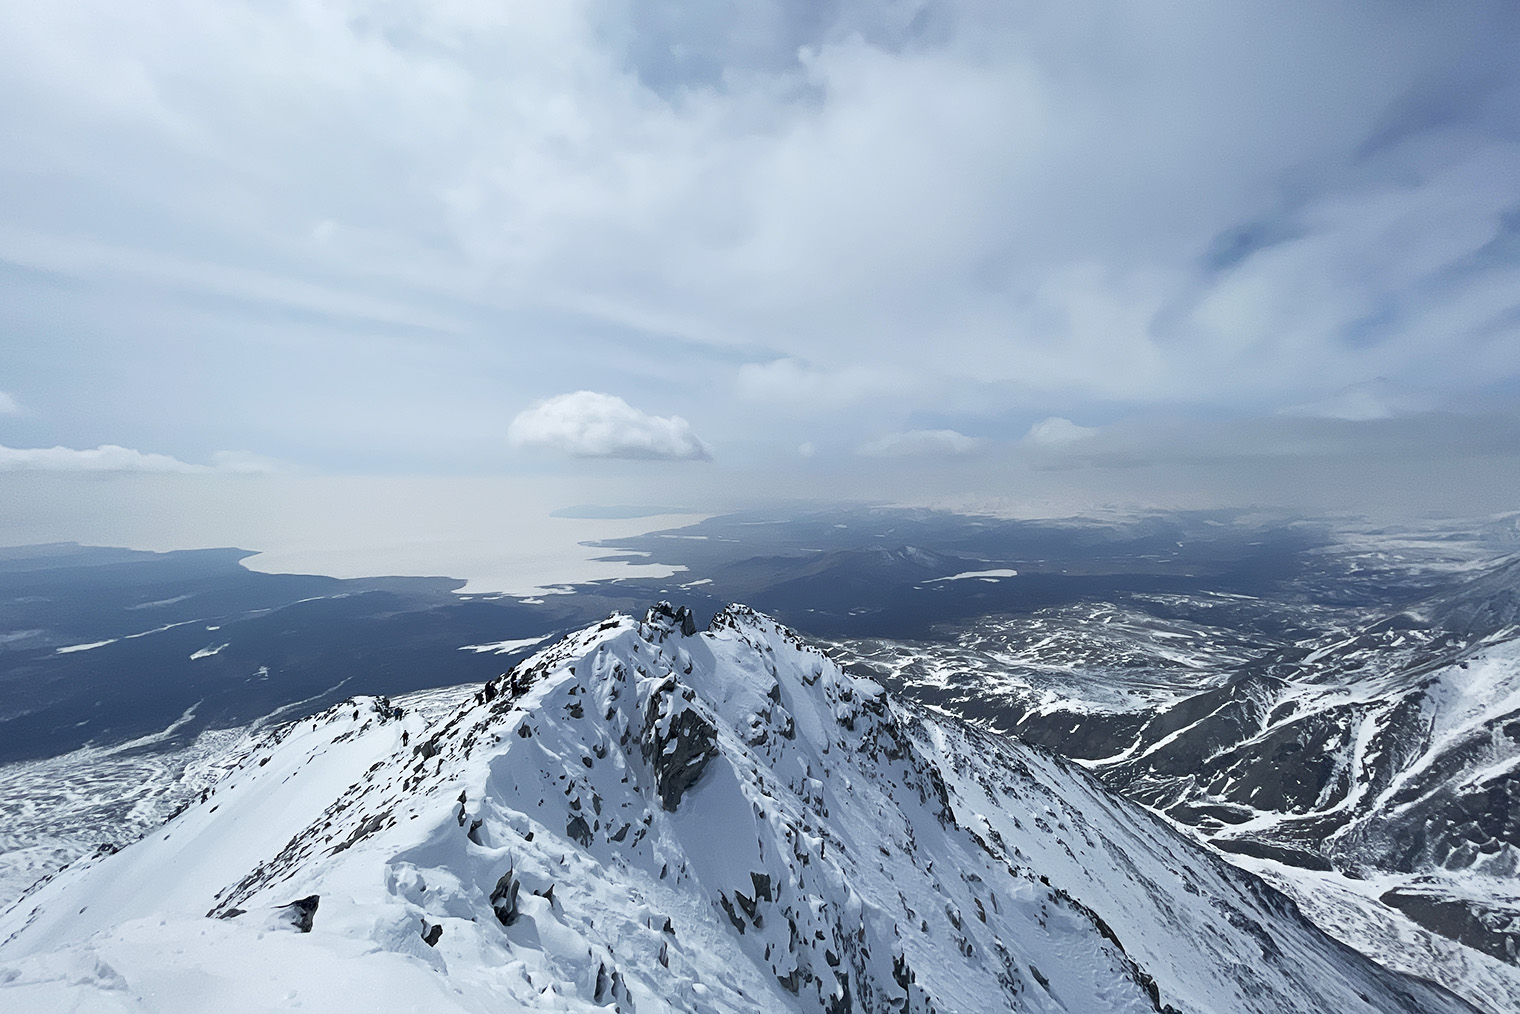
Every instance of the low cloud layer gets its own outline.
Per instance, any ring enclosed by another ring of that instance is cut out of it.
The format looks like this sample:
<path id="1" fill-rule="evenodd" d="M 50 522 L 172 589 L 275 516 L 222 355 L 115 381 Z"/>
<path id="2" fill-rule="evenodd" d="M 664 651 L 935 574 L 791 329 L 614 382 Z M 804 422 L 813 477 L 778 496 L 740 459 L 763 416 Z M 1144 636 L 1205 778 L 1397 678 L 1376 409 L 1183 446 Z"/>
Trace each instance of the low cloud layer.
<path id="1" fill-rule="evenodd" d="M 1129 469 L 1168 464 L 1210 465 L 1224 470 L 1251 468 L 1253 462 L 1288 459 L 1405 462 L 1412 482 L 1418 484 L 1423 470 L 1434 460 L 1474 462 L 1479 467 L 1509 468 L 1520 451 L 1520 415 L 1498 412 L 1468 415 L 1434 411 L 1354 416 L 1322 414 L 1279 415 L 1204 421 L 1175 415 L 1135 417 L 1100 427 L 1079 427 L 1062 420 L 1048 420 L 1035 429 L 1062 422 L 1056 430 L 1064 439 L 1039 439 L 1033 432 L 1018 445 L 1023 459 L 1040 469 L 1099 468 Z"/>
<path id="2" fill-rule="evenodd" d="M 678 416 L 660 417 L 641 412 L 617 396 L 583 390 L 546 399 L 515 416 L 508 430 L 508 440 L 516 447 L 545 449 L 574 457 L 688 460 L 705 460 L 710 455 L 685 419 Z"/>
<path id="3" fill-rule="evenodd" d="M 104 444 L 92 449 L 76 449 L 61 446 L 25 449 L 0 446 L 0 472 L 145 473 L 198 475 L 225 474 L 262 474 L 279 470 L 279 464 L 266 458 L 241 452 L 217 452 L 211 465 L 192 464 L 169 455 L 147 452 L 112 444 Z"/>

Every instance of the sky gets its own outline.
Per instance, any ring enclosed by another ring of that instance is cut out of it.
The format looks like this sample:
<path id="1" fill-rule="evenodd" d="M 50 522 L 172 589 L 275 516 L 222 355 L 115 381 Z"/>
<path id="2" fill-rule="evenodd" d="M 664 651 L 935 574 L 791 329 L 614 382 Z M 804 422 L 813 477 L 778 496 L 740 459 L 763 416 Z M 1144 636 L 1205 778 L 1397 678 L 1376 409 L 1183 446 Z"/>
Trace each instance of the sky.
<path id="1" fill-rule="evenodd" d="M 0 0 L 0 481 L 17 539 L 42 530 L 61 475 L 88 477 L 77 496 L 126 505 L 143 475 L 247 489 L 267 478 L 464 477 L 563 483 L 562 496 L 721 506 L 755 495 L 1043 502 L 1288 500 L 1357 508 L 1359 500 L 1444 510 L 1520 507 L 1520 35 L 1520 8 L 1509 2 L 1099 2 L 516 0 Z"/>

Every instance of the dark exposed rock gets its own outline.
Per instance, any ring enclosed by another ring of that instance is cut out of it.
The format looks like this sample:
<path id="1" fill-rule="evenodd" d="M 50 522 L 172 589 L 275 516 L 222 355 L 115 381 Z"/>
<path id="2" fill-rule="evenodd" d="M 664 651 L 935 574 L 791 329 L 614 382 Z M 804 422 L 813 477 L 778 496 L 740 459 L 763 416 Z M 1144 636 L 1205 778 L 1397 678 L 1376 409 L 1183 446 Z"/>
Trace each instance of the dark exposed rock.
<path id="1" fill-rule="evenodd" d="M 663 809 L 675 812 L 684 793 L 698 781 L 708 761 L 718 753 L 716 728 L 678 692 L 674 679 L 669 678 L 651 693 L 645 714 L 641 750 L 644 759 L 653 769 L 656 787 Z"/>
<path id="2" fill-rule="evenodd" d="M 333 855 L 345 850 L 377 832 L 385 826 L 387 821 L 387 814 L 373 814 L 355 827 L 347 838 L 331 849 Z"/>
<path id="3" fill-rule="evenodd" d="M 593 993 L 594 1002 L 601 1004 L 613 1004 L 616 1011 L 630 1012 L 634 1011 L 634 1001 L 620 972 L 614 967 L 609 967 L 606 962 L 599 962 Z"/>
<path id="4" fill-rule="evenodd" d="M 1319 854 L 1305 850 L 1286 847 L 1251 839 L 1216 839 L 1212 843 L 1222 851 L 1264 859 L 1268 859 L 1309 870 L 1328 871 L 1332 869 L 1331 863 Z"/>
<path id="5" fill-rule="evenodd" d="M 319 904 L 319 895 L 314 894 L 279 907 L 277 911 L 283 919 L 287 920 L 298 932 L 309 933 L 312 928 L 315 914 Z"/>
<path id="6" fill-rule="evenodd" d="M 678 632 L 684 637 L 691 637 L 698 631 L 694 614 L 688 606 L 673 607 L 669 601 L 660 601 L 648 610 L 645 617 L 645 623 Z"/>
<path id="7" fill-rule="evenodd" d="M 900 953 L 894 955 L 893 961 L 892 974 L 894 980 L 905 992 L 914 980 L 915 976 L 904 955 Z"/>
<path id="8" fill-rule="evenodd" d="M 584 847 L 590 847 L 592 840 L 592 831 L 584 816 L 579 814 L 574 814 L 567 825 L 566 832 L 567 836 L 578 842 Z"/>
<path id="9" fill-rule="evenodd" d="M 430 947 L 435 947 L 443 934 L 443 928 L 441 924 L 429 924 L 426 920 L 422 920 L 422 927 L 421 936 L 425 943 Z"/>
<path id="10" fill-rule="evenodd" d="M 1512 964 L 1520 964 L 1520 912 L 1475 903 L 1465 899 L 1445 897 L 1435 892 L 1403 887 L 1384 892 L 1380 900 L 1404 913 L 1415 922 L 1435 932 Z"/>
<path id="11" fill-rule="evenodd" d="M 743 919 L 736 911 L 732 903 L 726 895 L 720 894 L 718 901 L 720 906 L 732 924 L 741 935 L 746 932 L 746 925 Z"/>
<path id="12" fill-rule="evenodd" d="M 503 926 L 512 926 L 519 917 L 518 899 L 521 886 L 515 875 L 514 870 L 509 869 L 498 881 L 490 896 L 490 902 L 497 918 Z"/>

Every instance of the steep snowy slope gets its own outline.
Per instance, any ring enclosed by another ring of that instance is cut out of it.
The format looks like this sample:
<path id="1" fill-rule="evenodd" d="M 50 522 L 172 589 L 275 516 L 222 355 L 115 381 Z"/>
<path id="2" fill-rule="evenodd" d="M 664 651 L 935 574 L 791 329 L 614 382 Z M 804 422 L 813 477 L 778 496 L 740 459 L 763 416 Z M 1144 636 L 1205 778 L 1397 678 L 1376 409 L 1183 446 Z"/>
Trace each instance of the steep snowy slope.
<path id="1" fill-rule="evenodd" d="M 834 645 L 839 659 L 852 672 L 875 674 L 899 690 L 1075 759 L 1127 796 L 1157 810 L 1292 893 L 1318 923 L 1379 961 L 1442 982 L 1493 1010 L 1520 1009 L 1520 759 L 1520 560 L 1372 538 L 1326 553 L 1318 576 L 1268 598 L 1232 595 L 1136 596 L 979 620 L 948 631 L 945 642 L 846 641 Z M 1366 591 L 1380 589 L 1396 605 L 1365 606 Z"/>
<path id="2" fill-rule="evenodd" d="M 1519 870 L 1516 829 L 1490 802 L 1492 791 L 1508 796 L 1510 773 L 1519 758 L 1520 657 L 1520 564 L 1519 558 L 1471 579 L 1453 590 L 1354 629 L 1299 642 L 1242 666 L 1224 684 L 1157 711 L 1120 752 L 1094 759 L 1110 780 L 1150 803 L 1174 807 L 1182 820 L 1216 831 L 1271 815 L 1276 845 L 1335 857 L 1347 865 L 1358 862 L 1405 869 L 1433 866 L 1489 868 L 1503 875 Z M 1405 821 L 1396 829 L 1374 831 L 1401 815 Z M 1269 841 L 1259 822 L 1254 837 Z"/>
<path id="3" fill-rule="evenodd" d="M 1338 870 L 1355 881 L 1352 892 L 1369 894 L 1424 927 L 1509 966 L 1507 1000 L 1520 1002 L 1520 900 L 1513 884 L 1520 862 L 1520 561 L 1515 558 L 1473 575 L 1455 587 L 1356 630 L 1300 643 L 1244 667 L 1227 683 L 1155 714 L 1122 753 L 1093 765 L 1111 785 L 1206 834 L 1218 846 L 1232 852 L 1323 871 Z"/>
<path id="4" fill-rule="evenodd" d="M 302 714 L 300 709 L 287 708 L 246 728 L 205 730 L 184 747 L 171 746 L 180 721 L 157 734 L 109 747 L 88 747 L 54 757 L 0 766 L 0 912 L 37 882 L 52 876 L 69 864 L 92 854 L 113 852 L 144 837 L 201 798 L 261 744 L 281 715 Z M 414 692 L 400 699 L 407 709 L 432 717 L 449 713 L 479 687 L 465 686 Z"/>
<path id="5" fill-rule="evenodd" d="M 876 683 L 850 676 L 769 618 L 732 606 L 699 636 L 684 611 L 659 608 L 642 622 L 618 616 L 543 651 L 439 718 L 360 698 L 265 736 L 205 799 L 134 846 L 69 868 L 0 917 L 0 1004 L 9 1009 L 264 1010 L 318 1004 L 327 1009 L 796 1011 L 1347 1012 L 1469 1012 L 1469 1007 L 1441 989 L 1388 972 L 1318 932 L 1280 894 L 1197 848 L 1138 806 L 1113 798 L 1076 767 L 890 699 Z"/>

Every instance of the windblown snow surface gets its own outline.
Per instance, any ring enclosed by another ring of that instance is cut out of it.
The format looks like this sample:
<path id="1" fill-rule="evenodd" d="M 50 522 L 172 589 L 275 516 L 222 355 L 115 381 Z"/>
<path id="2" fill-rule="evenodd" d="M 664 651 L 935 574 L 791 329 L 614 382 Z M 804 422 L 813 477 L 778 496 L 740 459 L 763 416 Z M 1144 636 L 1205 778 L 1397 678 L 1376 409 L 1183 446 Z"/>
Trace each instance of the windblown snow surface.
<path id="1" fill-rule="evenodd" d="M 283 1009 L 463 1011 L 916 1012 L 1303 1012 L 1440 1014 L 1474 1009 L 1438 987 L 1388 971 L 1317 931 L 1281 893 L 1205 851 L 1138 806 L 1114 797 L 1074 765 L 889 697 L 877 683 L 850 675 L 769 618 L 736 605 L 697 635 L 684 612 L 658 606 L 643 622 L 619 615 L 544 650 L 451 708 L 407 709 L 365 697 L 250 739 L 204 799 L 121 852 L 78 861 L 0 915 L 0 1007 L 10 1010 L 239 1011 Z"/>

